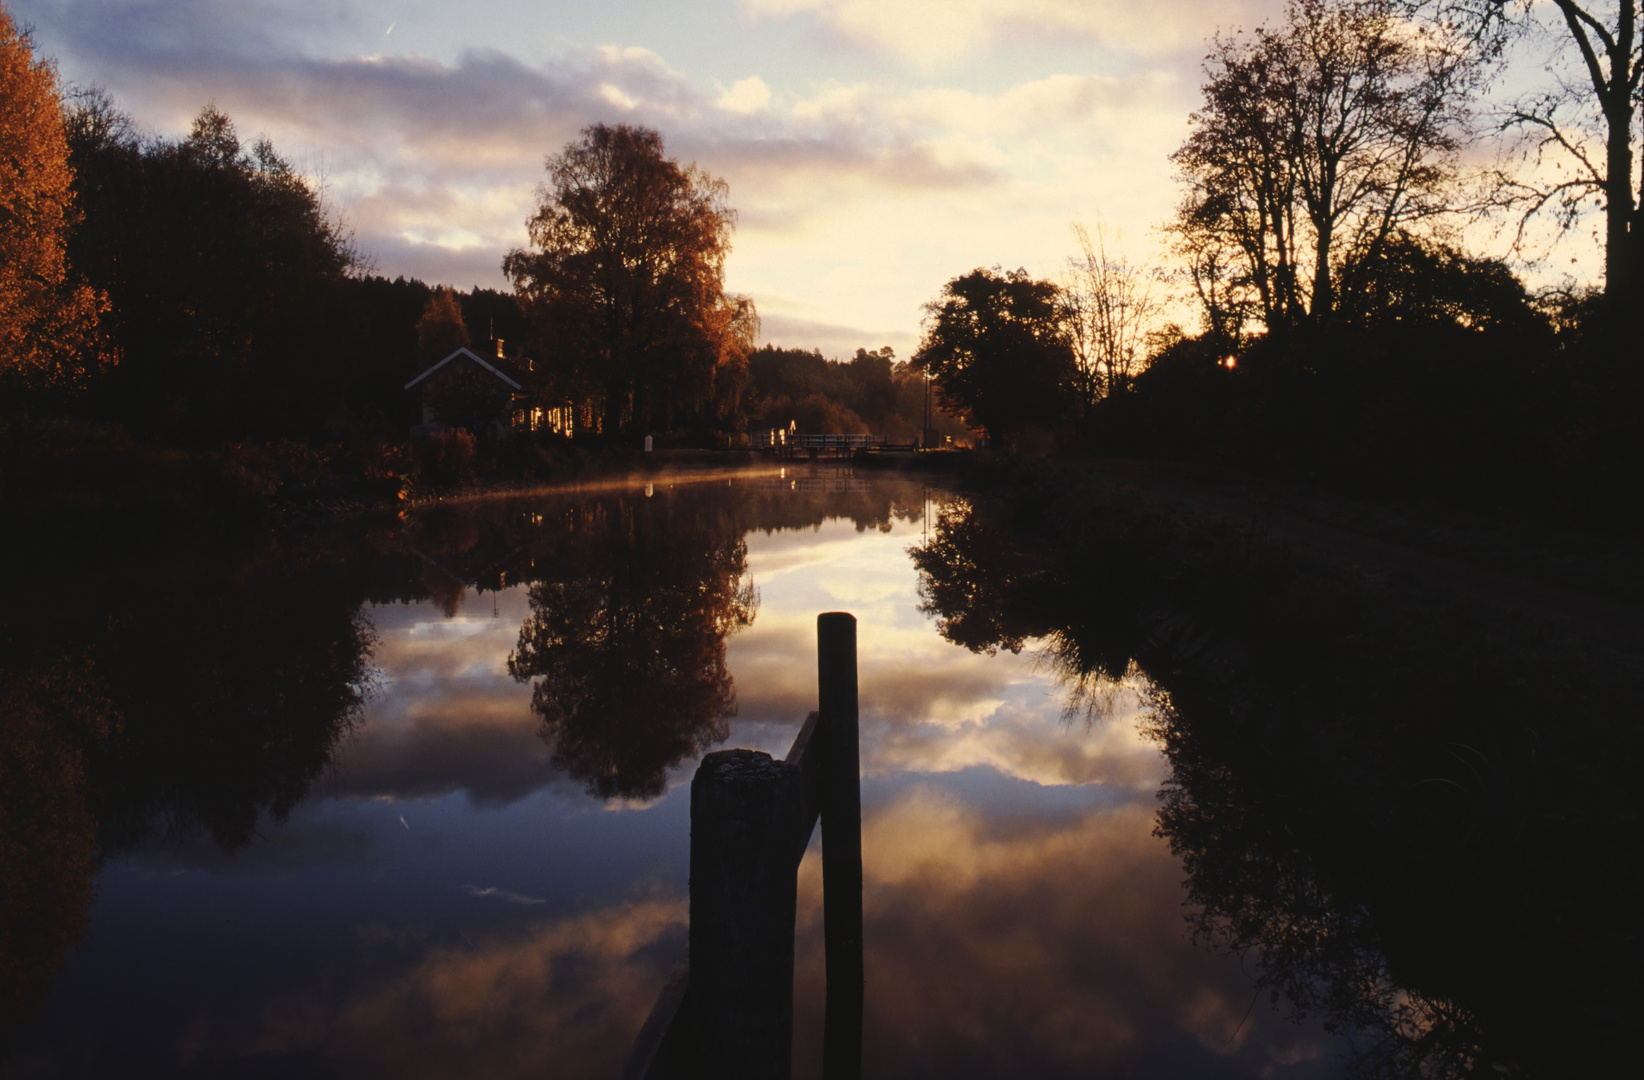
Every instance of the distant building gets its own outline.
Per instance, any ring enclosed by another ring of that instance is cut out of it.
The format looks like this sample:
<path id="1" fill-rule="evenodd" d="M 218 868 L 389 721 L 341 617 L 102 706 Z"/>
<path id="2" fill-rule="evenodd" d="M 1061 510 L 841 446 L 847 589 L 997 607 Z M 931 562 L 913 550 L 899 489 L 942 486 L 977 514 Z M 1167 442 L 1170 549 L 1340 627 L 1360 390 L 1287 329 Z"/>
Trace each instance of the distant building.
<path id="1" fill-rule="evenodd" d="M 412 436 L 429 434 L 449 428 L 462 428 L 483 439 L 500 439 L 512 430 L 538 430 L 544 428 L 569 436 L 572 432 L 573 409 L 569 405 L 545 409 L 533 405 L 525 387 L 533 363 L 526 358 L 503 356 L 503 342 L 498 340 L 496 357 L 483 357 L 466 347 L 459 348 L 405 384 L 405 390 L 419 393 L 421 401 L 421 423 L 412 427 Z"/>

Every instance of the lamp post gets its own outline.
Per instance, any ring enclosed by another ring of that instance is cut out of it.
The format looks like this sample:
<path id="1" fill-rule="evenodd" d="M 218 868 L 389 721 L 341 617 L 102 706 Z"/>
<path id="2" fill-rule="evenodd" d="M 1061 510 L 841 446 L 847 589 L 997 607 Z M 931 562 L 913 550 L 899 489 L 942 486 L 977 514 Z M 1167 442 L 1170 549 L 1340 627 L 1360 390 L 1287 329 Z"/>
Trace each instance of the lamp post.
<path id="1" fill-rule="evenodd" d="M 922 372 L 924 383 L 924 420 L 920 442 L 922 450 L 928 450 L 931 436 L 931 380 L 930 373 L 927 369 Z"/>

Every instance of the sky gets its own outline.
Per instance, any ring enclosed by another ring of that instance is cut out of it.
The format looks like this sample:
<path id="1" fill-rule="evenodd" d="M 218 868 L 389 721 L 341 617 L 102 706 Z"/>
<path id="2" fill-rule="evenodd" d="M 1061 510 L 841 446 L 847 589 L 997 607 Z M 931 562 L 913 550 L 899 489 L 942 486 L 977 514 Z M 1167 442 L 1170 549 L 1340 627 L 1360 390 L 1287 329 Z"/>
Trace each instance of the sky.
<path id="1" fill-rule="evenodd" d="M 916 348 L 923 307 L 949 279 L 981 265 L 1056 277 L 1075 248 L 1072 223 L 1100 224 L 1132 260 L 1149 257 L 1179 196 L 1167 156 L 1183 142 L 1198 97 L 1206 39 L 1220 28 L 1251 27 L 1281 14 L 1282 0 L 829 0 L 470 0 L 462 5 L 414 0 L 6 0 L 67 83 L 102 86 L 149 132 L 179 136 L 207 102 L 232 116 L 244 141 L 263 135 L 322 187 L 375 272 L 461 287 L 506 287 L 499 265 L 506 251 L 522 245 L 546 161 L 592 123 L 637 123 L 662 132 L 669 154 L 727 180 L 738 220 L 725 286 L 756 301 L 765 341 L 841 356 L 887 344 L 904 359 Z"/>

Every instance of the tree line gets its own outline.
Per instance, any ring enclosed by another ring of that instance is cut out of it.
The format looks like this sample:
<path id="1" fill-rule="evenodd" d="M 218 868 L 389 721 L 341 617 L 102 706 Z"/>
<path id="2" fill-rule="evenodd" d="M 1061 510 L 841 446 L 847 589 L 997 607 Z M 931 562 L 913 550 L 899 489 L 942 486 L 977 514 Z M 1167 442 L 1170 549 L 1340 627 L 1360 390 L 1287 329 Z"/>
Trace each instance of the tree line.
<path id="1" fill-rule="evenodd" d="M 998 447 L 1224 460 L 1380 490 L 1607 518 L 1628 512 L 1605 484 L 1643 451 L 1626 407 L 1639 389 L 1631 330 L 1640 297 L 1637 96 L 1641 65 L 1635 0 L 1601 9 L 1564 0 L 1543 32 L 1563 38 L 1577 61 L 1558 89 L 1489 113 L 1482 93 L 1536 26 L 1536 12 L 1492 0 L 1293 0 L 1277 22 L 1209 40 L 1201 105 L 1172 160 L 1183 197 L 1163 231 L 1170 254 L 1160 267 L 1129 263 L 1102 227 L 1078 231 L 1078 252 L 1057 281 L 994 266 L 955 276 L 927 307 L 922 344 L 907 361 L 866 348 L 842 364 L 805 351 L 754 348 L 760 326 L 752 300 L 725 291 L 724 268 L 737 218 L 722 180 L 670 158 L 658 131 L 597 123 L 549 159 L 525 246 L 504 256 L 511 291 L 446 292 L 374 276 L 314 187 L 264 138 L 245 145 L 229 117 L 208 105 L 184 139 L 143 136 L 104 94 L 81 91 L 60 102 L 55 71 L 6 17 L 2 29 L 9 150 L 0 370 L 8 416 L 73 415 L 190 448 L 253 440 L 329 441 L 363 431 L 399 442 L 415 407 L 401 388 L 447 345 L 501 338 L 522 358 L 528 404 L 576 407 L 580 434 L 632 446 L 649 433 L 679 445 L 727 445 L 752 426 L 928 435 L 930 388 L 947 434 L 976 434 Z M 1567 231 L 1595 207 L 1603 216 L 1604 288 L 1530 291 L 1507 261 L 1467 250 L 1463 230 L 1489 213 L 1527 241 L 1542 222 Z M 1531 168 L 1472 167 L 1488 125 L 1514 131 Z M 1181 300 L 1196 310 L 1197 326 L 1179 325 Z M 1536 168 L 1562 155 L 1570 169 Z"/>
<path id="2" fill-rule="evenodd" d="M 550 159 L 524 246 L 502 259 L 511 288 L 458 290 L 379 275 L 320 191 L 266 138 L 244 139 L 230 116 L 208 103 L 182 138 L 147 133 L 102 90 L 61 88 L 54 66 L 0 8 L 0 156 L 7 171 L 0 202 L 0 424 L 8 431 L 0 492 L 49 487 L 65 454 L 89 461 L 92 443 L 130 455 L 177 453 L 217 461 L 233 483 L 255 489 L 288 484 L 318 452 L 334 466 L 386 482 L 430 464 L 428 479 L 455 480 L 472 455 L 452 464 L 443 449 L 409 453 L 406 434 L 422 417 L 405 384 L 458 347 L 509 358 L 523 388 L 515 410 L 574 408 L 578 441 L 633 447 L 653 433 L 663 445 L 726 446 L 745 440 L 749 426 L 884 426 L 911 442 L 924 424 L 924 381 L 882 350 L 839 365 L 816 356 L 823 377 L 772 364 L 769 346 L 749 368 L 760 324 L 752 300 L 725 291 L 723 270 L 736 220 L 724 181 L 668 157 L 661 134 L 639 126 L 595 124 Z M 488 449 L 503 471 L 540 467 L 556 436 L 516 431 L 513 450 Z"/>
<path id="3" fill-rule="evenodd" d="M 1627 405 L 1639 392 L 1636 320 L 1640 305 L 1637 97 L 1641 68 L 1636 4 L 1555 3 L 1559 24 L 1538 26 L 1527 8 L 1489 1 L 1291 0 L 1279 22 L 1210 38 L 1200 106 L 1173 161 L 1183 197 L 1161 231 L 1170 252 L 1163 266 L 1136 266 L 1111 249 L 1104 230 L 1077 230 L 1080 249 L 1059 281 L 986 267 L 953 278 L 929 305 L 914 369 L 930 373 L 946 406 L 1004 448 L 1036 445 L 1131 456 L 1204 458 L 1322 478 L 1379 494 L 1432 497 L 1614 522 L 1636 514 L 1612 484 L 1644 461 L 1644 449 Z M 1467 251 L 1461 234 L 1479 221 L 1504 223 L 1527 258 L 1530 238 L 1542 226 L 1569 233 L 1594 208 L 1603 215 L 1604 287 L 1529 290 L 1507 260 Z M 1488 108 L 1483 95 L 1508 55 L 1537 33 L 1566 37 L 1578 61 L 1559 91 Z M 1528 165 L 1472 168 L 1492 123 Z M 1168 321 L 1171 295 L 1197 311 L 1197 328 Z M 1571 169 L 1549 170 L 1559 155 Z"/>

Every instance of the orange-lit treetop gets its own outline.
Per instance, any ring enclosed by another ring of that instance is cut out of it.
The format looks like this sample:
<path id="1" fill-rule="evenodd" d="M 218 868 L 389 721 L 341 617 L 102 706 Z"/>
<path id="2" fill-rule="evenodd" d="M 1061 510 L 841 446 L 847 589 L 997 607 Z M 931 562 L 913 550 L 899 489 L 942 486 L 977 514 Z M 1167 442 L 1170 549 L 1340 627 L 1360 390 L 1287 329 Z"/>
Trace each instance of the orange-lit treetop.
<path id="1" fill-rule="evenodd" d="M 0 8 L 0 379 L 27 389 L 57 389 L 77 383 L 96 351 L 96 325 L 104 301 L 96 292 L 71 278 L 65 254 L 65 232 L 75 221 L 73 178 L 61 116 L 56 68 L 48 61 L 35 58 L 30 37 L 20 32 L 8 13 Z"/>

